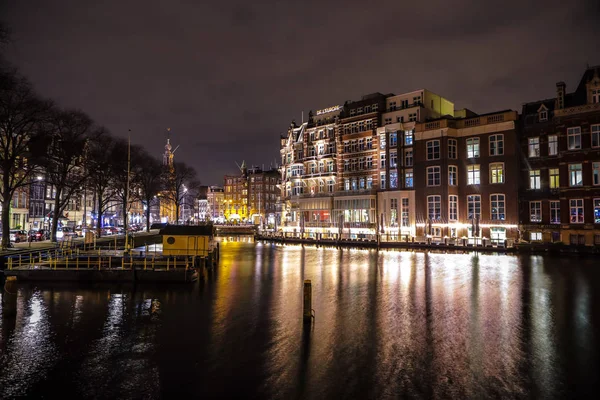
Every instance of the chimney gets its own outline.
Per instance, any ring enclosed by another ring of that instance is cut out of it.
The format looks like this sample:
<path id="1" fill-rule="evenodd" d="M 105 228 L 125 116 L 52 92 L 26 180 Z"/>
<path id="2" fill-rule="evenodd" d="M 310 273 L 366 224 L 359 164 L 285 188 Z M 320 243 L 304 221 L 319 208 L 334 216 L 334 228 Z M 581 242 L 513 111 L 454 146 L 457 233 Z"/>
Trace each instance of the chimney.
<path id="1" fill-rule="evenodd" d="M 565 96 L 566 84 L 565 83 L 561 81 L 556 84 L 557 91 L 556 104 L 556 109 L 560 109 L 564 108 L 564 100 Z"/>

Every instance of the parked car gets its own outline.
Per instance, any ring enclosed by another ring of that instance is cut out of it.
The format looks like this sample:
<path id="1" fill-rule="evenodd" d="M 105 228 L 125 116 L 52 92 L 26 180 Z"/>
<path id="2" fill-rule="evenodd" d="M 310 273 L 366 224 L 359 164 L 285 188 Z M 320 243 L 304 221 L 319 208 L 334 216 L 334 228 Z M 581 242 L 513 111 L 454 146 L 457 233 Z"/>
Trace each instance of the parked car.
<path id="1" fill-rule="evenodd" d="M 116 233 L 116 231 L 114 227 L 107 226 L 102 229 L 102 235 L 109 236 L 107 235 L 112 235 Z"/>
<path id="2" fill-rule="evenodd" d="M 72 237 L 77 237 L 77 235 L 71 227 L 58 227 L 56 235 L 57 239 L 61 240 L 62 239 L 66 239 Z"/>
<path id="3" fill-rule="evenodd" d="M 27 231 L 23 230 L 10 230 L 10 241 L 16 243 L 27 241 L 28 236 L 27 235 Z"/>
<path id="4" fill-rule="evenodd" d="M 49 231 L 47 230 L 42 229 L 38 230 L 33 230 L 29 232 L 29 239 L 32 241 L 39 241 L 48 240 L 49 238 Z"/>

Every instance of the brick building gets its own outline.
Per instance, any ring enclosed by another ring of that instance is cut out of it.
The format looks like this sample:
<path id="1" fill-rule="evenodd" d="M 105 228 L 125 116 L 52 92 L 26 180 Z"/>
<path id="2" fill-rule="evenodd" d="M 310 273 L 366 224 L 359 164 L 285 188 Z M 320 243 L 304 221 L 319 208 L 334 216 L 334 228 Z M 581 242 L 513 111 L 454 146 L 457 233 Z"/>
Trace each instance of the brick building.
<path id="1" fill-rule="evenodd" d="M 523 239 L 534 242 L 560 242 L 567 244 L 587 245 L 600 244 L 600 66 L 586 69 L 574 93 L 567 93 L 565 82 L 556 83 L 556 97 L 524 104 L 522 110 L 522 123 L 520 144 L 522 157 L 520 201 L 520 224 Z"/>

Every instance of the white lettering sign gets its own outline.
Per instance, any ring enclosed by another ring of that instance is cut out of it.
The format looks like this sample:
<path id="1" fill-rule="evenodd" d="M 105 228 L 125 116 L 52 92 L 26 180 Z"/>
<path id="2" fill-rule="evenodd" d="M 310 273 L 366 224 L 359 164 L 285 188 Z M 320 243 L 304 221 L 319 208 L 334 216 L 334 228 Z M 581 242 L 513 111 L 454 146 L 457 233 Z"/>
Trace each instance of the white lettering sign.
<path id="1" fill-rule="evenodd" d="M 342 107 L 338 105 L 336 106 L 335 106 L 327 108 L 321 110 L 317 110 L 316 114 L 317 116 L 320 115 L 332 112 L 339 111 Z"/>

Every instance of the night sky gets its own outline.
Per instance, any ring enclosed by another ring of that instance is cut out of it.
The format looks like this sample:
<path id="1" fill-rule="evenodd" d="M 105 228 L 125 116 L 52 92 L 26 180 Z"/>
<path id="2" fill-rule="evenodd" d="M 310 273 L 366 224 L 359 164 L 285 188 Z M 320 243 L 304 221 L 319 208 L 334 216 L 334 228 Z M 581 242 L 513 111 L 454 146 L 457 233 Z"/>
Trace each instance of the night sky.
<path id="1" fill-rule="evenodd" d="M 116 135 L 125 137 L 131 128 L 133 140 L 160 158 L 169 126 L 172 130 L 172 144 L 181 145 L 174 157 L 195 167 L 203 184 L 221 184 L 224 173 L 237 173 L 236 161 L 268 167 L 279 158 L 279 135 L 285 132 L 292 118 L 299 122 L 305 112 L 339 104 L 371 92 L 402 93 L 424 87 L 451 100 L 457 108 L 466 107 L 480 113 L 509 108 L 520 110 L 521 103 L 554 96 L 556 81 L 565 80 L 568 92 L 574 89 L 587 64 L 600 65 L 600 1 L 415 1 L 412 5 L 405 1 L 205 1 L 57 0 L 49 1 L 1 0 L 0 17 L 12 32 L 12 42 L 7 49 L 7 57 L 31 79 L 39 92 L 63 106 L 80 108 Z"/>

